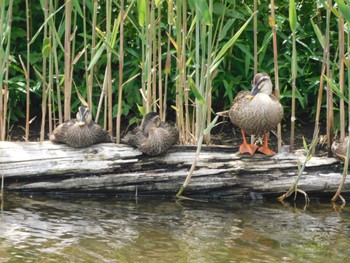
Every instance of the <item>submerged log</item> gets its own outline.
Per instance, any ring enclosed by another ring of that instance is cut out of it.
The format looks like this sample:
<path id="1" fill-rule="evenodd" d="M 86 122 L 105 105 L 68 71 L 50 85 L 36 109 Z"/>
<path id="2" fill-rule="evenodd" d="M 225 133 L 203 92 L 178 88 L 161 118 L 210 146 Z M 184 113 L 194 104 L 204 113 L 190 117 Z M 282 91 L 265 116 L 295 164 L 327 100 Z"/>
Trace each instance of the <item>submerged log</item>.
<path id="1" fill-rule="evenodd" d="M 48 142 L 39 143 L 35 142 L 26 143 L 22 142 L 0 142 L 0 175 L 4 176 L 5 190 L 20 192 L 101 194 L 138 196 L 147 195 L 174 196 L 183 184 L 195 156 L 196 146 L 175 146 L 160 156 L 150 157 L 129 146 L 109 143 L 94 145 L 88 148 L 76 149 L 65 145 Z M 287 191 L 297 176 L 298 164 L 305 157 L 289 154 L 279 154 L 271 158 L 257 154 L 253 157 L 238 155 L 237 148 L 222 146 L 209 146 L 203 148 L 190 184 L 185 191 L 185 196 L 213 198 L 224 198 L 261 197 L 281 194 Z M 313 157 L 308 161 L 307 166 L 298 186 L 310 195 L 316 195 L 333 194 L 336 190 L 341 178 L 339 162 L 333 158 Z M 350 179 L 347 178 L 344 191 L 349 193 Z"/>

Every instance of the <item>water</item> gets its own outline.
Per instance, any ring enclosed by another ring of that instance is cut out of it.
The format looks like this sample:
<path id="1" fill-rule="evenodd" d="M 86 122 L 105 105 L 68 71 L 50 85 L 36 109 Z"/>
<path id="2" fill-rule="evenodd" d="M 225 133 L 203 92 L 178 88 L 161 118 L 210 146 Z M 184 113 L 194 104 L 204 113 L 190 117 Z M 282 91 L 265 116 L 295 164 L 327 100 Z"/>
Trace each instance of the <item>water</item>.
<path id="1" fill-rule="evenodd" d="M 350 262 L 349 250 L 350 246 L 350 211 L 348 207 L 342 209 L 334 207 L 328 202 L 320 203 L 314 201 L 305 209 L 300 205 L 293 207 L 273 201 L 245 203 L 239 202 L 213 203 L 192 202 L 178 203 L 172 200 L 151 200 L 147 199 L 131 200 L 84 198 L 71 197 L 67 199 L 55 197 L 23 197 L 7 194 L 0 217 L 0 262 L 213 262 Z"/>

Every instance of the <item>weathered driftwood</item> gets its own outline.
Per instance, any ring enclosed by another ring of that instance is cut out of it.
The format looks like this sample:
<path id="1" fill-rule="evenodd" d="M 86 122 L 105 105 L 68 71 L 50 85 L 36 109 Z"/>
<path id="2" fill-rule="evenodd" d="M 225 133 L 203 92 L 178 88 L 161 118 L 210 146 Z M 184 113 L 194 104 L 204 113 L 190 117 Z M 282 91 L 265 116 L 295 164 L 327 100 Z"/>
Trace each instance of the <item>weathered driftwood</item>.
<path id="1" fill-rule="evenodd" d="M 76 149 L 63 145 L 53 144 L 49 142 L 38 143 L 8 142 L 0 142 L 0 172 L 5 178 L 5 190 L 21 192 L 94 193 L 120 195 L 161 195 L 174 196 L 184 182 L 194 158 L 196 147 L 190 146 L 175 146 L 162 155 L 154 157 L 148 157 L 137 150 L 125 145 L 109 144 L 100 144 L 82 149 Z M 298 160 L 304 158 L 284 153 L 271 158 L 256 154 L 253 158 L 237 154 L 237 148 L 222 146 L 203 147 L 195 172 L 190 184 L 185 191 L 185 195 L 212 198 L 230 198 L 237 197 L 273 195 L 284 193 L 289 188 L 296 177 L 298 171 L 297 166 Z M 299 188 L 311 195 L 334 194 L 340 182 L 339 163 L 335 158 L 327 158 L 313 157 L 308 163 L 304 173 L 299 183 Z M 347 179 L 344 192 L 350 191 L 350 179 Z"/>

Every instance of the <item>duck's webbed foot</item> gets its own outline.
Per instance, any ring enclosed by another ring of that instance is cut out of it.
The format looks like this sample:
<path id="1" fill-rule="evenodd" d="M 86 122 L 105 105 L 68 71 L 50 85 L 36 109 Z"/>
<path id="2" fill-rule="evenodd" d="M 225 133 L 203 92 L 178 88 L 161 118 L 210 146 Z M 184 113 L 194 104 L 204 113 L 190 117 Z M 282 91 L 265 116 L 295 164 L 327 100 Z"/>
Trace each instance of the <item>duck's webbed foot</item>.
<path id="1" fill-rule="evenodd" d="M 275 152 L 268 148 L 268 133 L 264 134 L 264 141 L 263 146 L 259 147 L 258 151 L 268 156 L 272 156 L 276 154 Z"/>
<path id="2" fill-rule="evenodd" d="M 241 154 L 248 154 L 253 155 L 256 151 L 258 148 L 258 146 L 251 144 L 243 143 L 242 145 L 241 143 L 239 150 Z"/>
<path id="3" fill-rule="evenodd" d="M 258 151 L 268 156 L 272 156 L 276 154 L 277 153 L 273 151 L 267 147 L 263 146 L 262 146 L 258 148 Z"/>

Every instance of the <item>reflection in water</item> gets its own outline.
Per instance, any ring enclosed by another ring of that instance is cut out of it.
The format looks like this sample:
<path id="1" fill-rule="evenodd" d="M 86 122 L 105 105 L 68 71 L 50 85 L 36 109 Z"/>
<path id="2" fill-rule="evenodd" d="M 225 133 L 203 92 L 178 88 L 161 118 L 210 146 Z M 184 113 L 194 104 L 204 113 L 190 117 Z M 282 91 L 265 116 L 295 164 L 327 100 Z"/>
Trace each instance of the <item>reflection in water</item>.
<path id="1" fill-rule="evenodd" d="M 349 262 L 348 252 L 350 235 L 349 211 L 346 206 L 341 212 L 334 211 L 330 203 L 320 204 L 314 202 L 305 210 L 285 207 L 278 203 L 265 202 L 253 203 L 200 203 L 195 202 L 179 204 L 171 200 L 152 200 L 124 201 L 113 199 L 78 199 L 74 198 L 66 199 L 43 197 L 21 197 L 14 195 L 8 195 L 5 201 L 3 210 L 0 216 L 0 262 L 180 262 L 322 262 L 326 259 L 331 262 Z"/>

